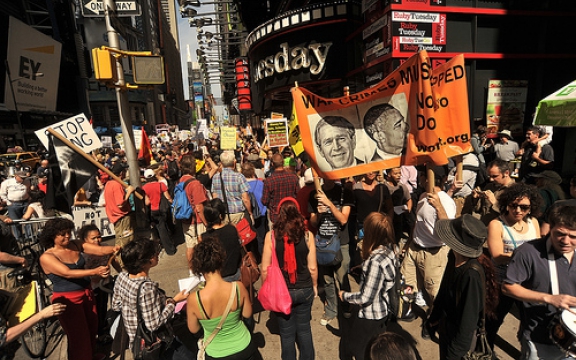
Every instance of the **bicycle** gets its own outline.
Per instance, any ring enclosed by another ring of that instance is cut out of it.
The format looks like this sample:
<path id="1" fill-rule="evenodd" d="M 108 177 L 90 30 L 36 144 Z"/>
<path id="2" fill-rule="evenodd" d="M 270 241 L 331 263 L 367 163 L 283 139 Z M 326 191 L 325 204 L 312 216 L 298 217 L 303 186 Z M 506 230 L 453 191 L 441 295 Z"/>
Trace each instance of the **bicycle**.
<path id="1" fill-rule="evenodd" d="M 15 270 L 8 274 L 8 277 L 15 278 L 17 283 L 22 286 L 32 284 L 36 296 L 35 303 L 36 307 L 35 310 L 39 311 L 51 304 L 50 300 L 52 293 L 47 276 L 43 273 L 39 260 L 42 250 L 38 242 L 25 245 L 21 249 L 21 255 L 27 259 L 28 267 Z M 25 351 L 31 358 L 41 358 L 45 357 L 49 339 L 48 329 L 54 329 L 58 327 L 53 325 L 59 321 L 55 318 L 48 318 L 39 322 L 20 337 Z"/>

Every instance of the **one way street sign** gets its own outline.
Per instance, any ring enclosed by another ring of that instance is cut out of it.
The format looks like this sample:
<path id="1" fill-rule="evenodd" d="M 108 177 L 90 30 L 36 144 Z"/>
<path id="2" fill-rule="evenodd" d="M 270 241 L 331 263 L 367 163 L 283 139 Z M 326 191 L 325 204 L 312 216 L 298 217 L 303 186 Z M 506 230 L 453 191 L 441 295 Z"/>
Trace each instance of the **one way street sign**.
<path id="1" fill-rule="evenodd" d="M 137 16 L 141 16 L 141 9 L 136 0 L 127 0 L 125 1 L 115 1 L 116 7 L 116 16 L 120 17 Z M 101 0 L 82 0 L 82 13 L 84 17 L 104 17 L 104 2 Z"/>

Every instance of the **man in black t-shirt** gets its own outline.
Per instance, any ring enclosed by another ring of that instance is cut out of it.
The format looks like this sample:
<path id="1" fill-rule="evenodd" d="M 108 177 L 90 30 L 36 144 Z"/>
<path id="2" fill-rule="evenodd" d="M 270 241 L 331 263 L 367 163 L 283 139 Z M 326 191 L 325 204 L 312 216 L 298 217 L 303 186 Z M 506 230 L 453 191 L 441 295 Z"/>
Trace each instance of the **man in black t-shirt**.
<path id="1" fill-rule="evenodd" d="M 326 299 L 324 313 L 320 321 L 321 325 L 325 326 L 337 317 L 338 309 L 338 289 L 336 289 L 335 281 L 337 281 L 339 290 L 350 291 L 350 286 L 347 275 L 350 261 L 349 248 L 348 220 L 352 206 L 354 206 L 354 200 L 352 192 L 340 184 L 336 184 L 333 180 L 325 179 L 321 192 L 311 192 L 309 203 L 310 221 L 318 230 L 316 237 L 324 239 L 330 239 L 336 234 L 340 240 L 340 248 L 342 255 L 342 261 L 335 265 L 319 265 L 319 269 L 323 277 L 325 283 L 324 287 Z M 349 317 L 350 313 L 347 308 L 344 308 L 344 317 Z"/>

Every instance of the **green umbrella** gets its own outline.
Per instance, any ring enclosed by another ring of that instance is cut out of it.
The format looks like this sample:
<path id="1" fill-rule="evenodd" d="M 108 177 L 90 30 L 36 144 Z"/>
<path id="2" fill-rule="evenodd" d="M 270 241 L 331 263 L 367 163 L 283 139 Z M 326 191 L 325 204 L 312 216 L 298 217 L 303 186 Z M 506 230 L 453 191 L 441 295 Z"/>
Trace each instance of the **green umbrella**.
<path id="1" fill-rule="evenodd" d="M 574 81 L 540 101 L 537 108 L 534 124 L 538 125 L 563 126 L 576 126 L 576 81 Z"/>

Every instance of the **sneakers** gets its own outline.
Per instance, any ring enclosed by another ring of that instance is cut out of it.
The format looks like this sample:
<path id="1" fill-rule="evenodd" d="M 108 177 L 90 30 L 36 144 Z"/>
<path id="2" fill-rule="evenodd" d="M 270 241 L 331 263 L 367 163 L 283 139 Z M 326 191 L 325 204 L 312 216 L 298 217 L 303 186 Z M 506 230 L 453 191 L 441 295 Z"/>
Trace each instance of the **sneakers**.
<path id="1" fill-rule="evenodd" d="M 423 293 L 420 291 L 418 291 L 415 298 L 415 304 L 421 307 L 427 306 L 427 304 L 425 300 L 424 301 Z"/>
<path id="2" fill-rule="evenodd" d="M 332 322 L 335 318 L 329 318 L 324 314 L 320 320 L 320 325 L 325 326 L 326 326 Z"/>
<path id="3" fill-rule="evenodd" d="M 415 314 L 410 307 L 403 315 L 402 317 L 398 318 L 398 320 L 406 322 L 411 322 L 416 319 L 416 315 Z"/>

